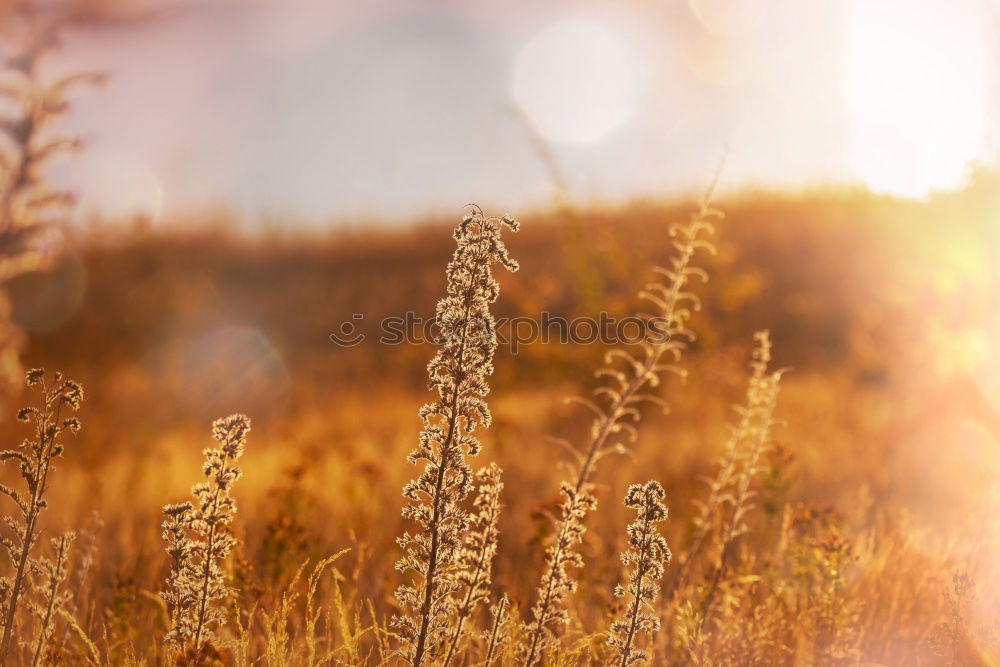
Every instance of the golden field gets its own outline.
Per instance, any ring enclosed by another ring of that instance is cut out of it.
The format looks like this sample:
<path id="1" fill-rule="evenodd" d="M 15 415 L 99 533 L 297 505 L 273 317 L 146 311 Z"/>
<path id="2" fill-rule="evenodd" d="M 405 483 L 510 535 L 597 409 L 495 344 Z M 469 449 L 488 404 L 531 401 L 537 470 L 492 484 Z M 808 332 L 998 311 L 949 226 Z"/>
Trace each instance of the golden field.
<path id="1" fill-rule="evenodd" d="M 431 344 L 336 346 L 328 336 L 358 312 L 366 326 L 410 310 L 428 318 L 443 292 L 455 220 L 432 220 L 397 229 L 355 229 L 328 235 L 241 236 L 220 222 L 201 232 L 85 232 L 51 273 L 23 275 L 11 285 L 14 322 L 30 330 L 23 365 L 61 371 L 83 385 L 82 427 L 56 465 L 43 518 L 44 547 L 60 530 L 77 530 L 68 582 L 77 629 L 60 617 L 45 659 L 55 664 L 167 664 L 177 659 L 228 664 L 402 664 L 389 618 L 400 610 L 392 592 L 406 578 L 392 568 L 401 553 L 394 540 L 413 524 L 400 518 L 402 486 L 418 472 L 405 461 L 422 427 L 416 410 L 430 400 L 425 367 L 436 350 Z M 752 476 L 752 502 L 710 609 L 698 609 L 718 556 L 709 548 L 687 584 L 652 604 L 663 628 L 635 639 L 656 664 L 998 664 L 999 569 L 1000 357 L 995 348 L 999 322 L 1000 180 L 985 170 L 963 191 L 917 203 L 845 190 L 730 195 L 713 203 L 726 214 L 713 238 L 718 254 L 698 260 L 711 280 L 693 287 L 704 304 L 688 323 L 697 337 L 680 361 L 686 381 L 670 376 L 654 391 L 670 405 L 669 415 L 648 404 L 628 454 L 604 457 L 592 478 L 598 507 L 586 517 L 576 591 L 565 602 L 570 619 L 544 664 L 619 664 L 607 642 L 607 628 L 626 605 L 611 594 L 625 574 L 619 558 L 633 513 L 620 502 L 630 483 L 660 481 L 671 516 L 660 526 L 674 554 L 662 581 L 669 587 L 707 490 L 745 391 L 754 331 L 770 330 L 776 368 L 784 368 L 770 444 Z M 564 471 L 565 452 L 551 438 L 586 444 L 590 415 L 563 398 L 594 389 L 605 346 L 534 343 L 513 354 L 500 346 L 487 400 L 495 418 L 470 465 L 500 464 L 504 486 L 490 605 L 506 592 L 513 614 L 499 664 L 522 664 L 514 650 L 534 602 Z M 630 314 L 645 308 L 635 295 L 671 257 L 670 223 L 686 221 L 696 205 L 679 200 L 517 215 L 522 229 L 503 237 L 520 271 L 499 271 L 495 316 Z M 163 648 L 170 611 L 159 596 L 171 566 L 161 538 L 162 506 L 188 498 L 215 418 L 245 412 L 253 422 L 235 489 L 234 552 L 223 567 L 235 594 L 227 599 L 215 654 L 184 658 Z M 3 441 L 13 447 L 29 432 L 12 417 L 34 394 L 13 392 L 4 402 Z M 481 664 L 490 617 L 481 605 L 461 664 Z M 316 563 L 349 548 L 309 582 Z M 80 575 L 81 555 L 93 549 L 93 565 Z"/>

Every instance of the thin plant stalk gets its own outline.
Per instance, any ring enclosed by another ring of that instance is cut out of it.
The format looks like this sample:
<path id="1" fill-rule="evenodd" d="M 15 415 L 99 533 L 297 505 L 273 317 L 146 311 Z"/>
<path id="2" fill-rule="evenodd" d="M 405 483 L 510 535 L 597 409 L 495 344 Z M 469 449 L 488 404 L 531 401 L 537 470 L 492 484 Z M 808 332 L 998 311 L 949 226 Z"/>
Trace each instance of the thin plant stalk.
<path id="1" fill-rule="evenodd" d="M 0 492 L 14 502 L 20 515 L 20 519 L 8 518 L 15 532 L 14 540 L 0 537 L 0 544 L 13 562 L 13 579 L 0 581 L 4 594 L 3 636 L 0 642 L 0 664 L 5 664 L 12 655 L 13 632 L 19 604 L 25 593 L 32 550 L 38 539 L 40 515 L 47 506 L 45 495 L 49 488 L 49 476 L 54 467 L 52 461 L 63 453 L 63 446 L 60 437 L 65 431 L 78 432 L 81 423 L 75 418 L 63 418 L 62 411 L 66 408 L 77 411 L 84 397 L 81 386 L 56 372 L 51 385 L 46 382 L 44 369 L 33 369 L 26 374 L 26 385 L 39 387 L 41 396 L 38 407 L 22 408 L 16 417 L 23 422 L 35 422 L 35 440 L 24 440 L 18 449 L 0 452 L 0 462 L 17 461 L 28 491 L 27 497 L 11 487 L 0 485 Z"/>
<path id="2" fill-rule="evenodd" d="M 469 515 L 460 504 L 470 491 L 472 472 L 464 457 L 477 454 L 481 446 L 472 434 L 477 426 L 488 426 L 492 418 L 484 399 L 489 390 L 486 378 L 493 372 L 492 361 L 497 345 L 495 325 L 488 306 L 498 298 L 499 288 L 491 273 L 491 266 L 497 263 L 512 271 L 518 266 L 508 255 L 500 234 L 504 226 L 516 232 L 518 224 L 510 218 L 487 217 L 475 206 L 453 233 L 458 246 L 447 270 L 447 296 L 437 304 L 436 319 L 442 331 L 443 346 L 427 366 L 431 387 L 438 390 L 439 399 L 419 410 L 424 426 L 417 448 L 407 457 L 412 465 L 425 460 L 424 471 L 404 487 L 403 495 L 409 502 L 403 509 L 403 516 L 422 526 L 417 534 L 406 533 L 397 541 L 406 553 L 395 566 L 402 572 L 413 571 L 418 581 L 397 588 L 396 596 L 402 607 L 413 612 L 392 618 L 404 645 L 399 652 L 415 667 L 421 665 L 430 653 L 437 652 L 445 638 L 454 606 L 452 596 L 459 588 L 455 572 L 461 548 L 461 532 L 468 525 Z"/>
<path id="3" fill-rule="evenodd" d="M 692 266 L 692 260 L 700 249 L 714 254 L 716 248 L 701 235 L 715 231 L 710 221 L 723 215 L 709 204 L 717 182 L 713 180 L 688 224 L 671 227 L 671 236 L 679 237 L 674 243 L 677 252 L 670 269 L 657 269 L 668 281 L 649 285 L 640 295 L 656 305 L 658 321 L 667 323 L 666 334 L 642 345 L 643 356 L 640 360 L 618 348 L 607 355 L 607 363 L 624 360 L 626 371 L 603 368 L 596 373 L 600 377 L 610 377 L 609 384 L 598 388 L 594 394 L 609 401 L 604 409 L 592 401 L 581 398 L 574 399 L 595 413 L 590 439 L 582 455 L 570 446 L 578 464 L 575 482 L 562 484 L 563 500 L 557 520 L 556 536 L 549 548 L 537 602 L 532 610 L 533 620 L 528 626 L 529 638 L 523 656 L 525 665 L 530 667 L 539 661 L 550 623 L 567 622 L 565 611 L 557 608 L 565 596 L 576 588 L 565 572 L 567 566 L 578 567 L 582 561 L 573 548 L 583 539 L 583 520 L 597 503 L 589 492 L 590 480 L 596 463 L 607 454 L 626 450 L 619 434 L 625 433 L 633 442 L 637 434 L 634 424 L 640 418 L 639 405 L 648 401 L 663 406 L 663 400 L 643 390 L 658 385 L 661 372 L 668 371 L 684 374 L 676 365 L 661 363 L 665 354 L 678 361 L 685 346 L 683 339 L 693 339 L 693 334 L 686 326 L 687 320 L 700 303 L 696 296 L 685 289 L 693 275 L 707 282 L 707 275 L 702 269 Z"/>

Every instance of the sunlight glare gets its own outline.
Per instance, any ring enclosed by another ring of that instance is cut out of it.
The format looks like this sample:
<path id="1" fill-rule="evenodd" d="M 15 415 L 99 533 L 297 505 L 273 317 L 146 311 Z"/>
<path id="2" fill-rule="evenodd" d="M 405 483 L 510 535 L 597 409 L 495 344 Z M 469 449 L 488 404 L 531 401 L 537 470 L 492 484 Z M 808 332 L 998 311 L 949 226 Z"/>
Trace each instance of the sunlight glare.
<path id="1" fill-rule="evenodd" d="M 909 197 L 922 197 L 934 190 L 955 188 L 962 184 L 968 162 L 980 156 L 985 140 L 985 120 L 988 88 L 986 43 L 982 31 L 981 9 L 973 0 L 956 0 L 950 3 L 912 3 L 889 0 L 854 0 L 848 34 L 846 74 L 848 112 L 850 116 L 850 159 L 852 171 L 874 191 Z"/>

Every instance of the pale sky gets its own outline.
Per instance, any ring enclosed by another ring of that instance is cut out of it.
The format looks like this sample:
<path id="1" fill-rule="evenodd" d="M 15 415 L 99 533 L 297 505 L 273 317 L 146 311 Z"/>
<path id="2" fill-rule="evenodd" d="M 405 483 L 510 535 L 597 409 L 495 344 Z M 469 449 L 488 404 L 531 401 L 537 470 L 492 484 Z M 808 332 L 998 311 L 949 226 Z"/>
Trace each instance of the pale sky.
<path id="1" fill-rule="evenodd" d="M 911 196 L 959 185 L 968 161 L 995 159 L 998 144 L 997 101 L 1000 28 L 987 0 L 455 0 L 192 0 L 174 3 L 158 19 L 72 33 L 58 66 L 98 67 L 111 75 L 101 92 L 79 94 L 69 126 L 87 140 L 91 149 L 58 168 L 83 192 L 82 214 L 148 212 L 166 220 L 220 207 L 240 213 L 251 227 L 270 217 L 316 225 L 359 219 L 399 220 L 460 210 L 468 201 L 515 214 L 550 203 L 562 178 L 568 198 L 582 202 L 682 192 L 708 182 L 723 150 L 728 152 L 723 185 L 794 187 L 832 182 L 861 182 L 876 190 Z"/>

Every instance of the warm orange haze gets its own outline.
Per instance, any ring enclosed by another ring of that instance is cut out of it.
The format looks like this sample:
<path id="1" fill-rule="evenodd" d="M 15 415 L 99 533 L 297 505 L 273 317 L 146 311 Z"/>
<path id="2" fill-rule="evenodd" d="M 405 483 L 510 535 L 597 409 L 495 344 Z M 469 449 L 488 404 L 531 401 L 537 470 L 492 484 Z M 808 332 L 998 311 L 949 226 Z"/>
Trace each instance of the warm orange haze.
<path id="1" fill-rule="evenodd" d="M 996 665 L 1000 663 L 1000 172 L 997 162 L 1000 8 L 987 2 L 632 0 L 621 2 L 187 2 L 14 2 L 1 5 L 0 154 L 0 665 Z"/>

